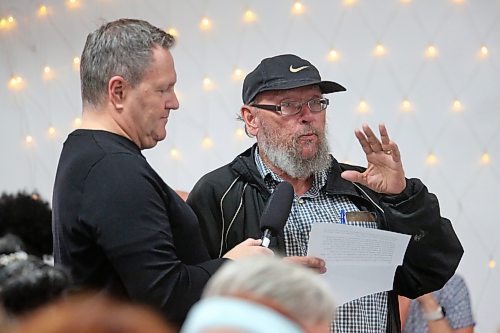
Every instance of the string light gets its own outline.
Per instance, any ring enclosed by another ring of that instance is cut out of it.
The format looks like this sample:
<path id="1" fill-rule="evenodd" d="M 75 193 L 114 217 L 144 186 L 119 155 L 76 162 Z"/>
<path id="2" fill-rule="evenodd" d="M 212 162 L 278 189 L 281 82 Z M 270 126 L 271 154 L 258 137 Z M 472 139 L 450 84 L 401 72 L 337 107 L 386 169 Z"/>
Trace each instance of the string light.
<path id="1" fill-rule="evenodd" d="M 80 117 L 76 117 L 73 122 L 73 127 L 76 128 L 80 128 L 81 126 L 82 121 Z"/>
<path id="2" fill-rule="evenodd" d="M 47 11 L 48 11 L 46 6 L 45 5 L 41 5 L 38 10 L 38 16 L 41 17 L 45 16 L 47 15 Z"/>
<path id="3" fill-rule="evenodd" d="M 246 10 L 243 17 L 243 21 L 247 23 L 251 23 L 255 21 L 256 21 L 257 18 L 255 13 L 251 10 Z"/>
<path id="4" fill-rule="evenodd" d="M 10 80 L 9 79 L 8 87 L 13 90 L 20 90 L 24 88 L 25 86 L 25 81 L 19 76 L 12 76 Z"/>
<path id="5" fill-rule="evenodd" d="M 406 112 L 410 112 L 411 110 L 411 104 L 409 100 L 408 99 L 404 99 L 401 103 L 401 109 Z"/>
<path id="6" fill-rule="evenodd" d="M 232 76 L 233 80 L 238 81 L 242 80 L 244 78 L 244 74 L 243 70 L 239 68 L 235 68 Z"/>
<path id="7" fill-rule="evenodd" d="M 375 48 L 373 52 L 374 55 L 377 56 L 382 56 L 386 54 L 386 49 L 383 44 L 379 43 L 378 43 Z"/>
<path id="8" fill-rule="evenodd" d="M 363 113 L 364 113 L 368 112 L 369 108 L 369 107 L 366 101 L 363 100 L 362 99 L 358 105 L 358 112 Z"/>
<path id="9" fill-rule="evenodd" d="M 452 109 L 454 112 L 458 112 L 462 111 L 462 103 L 459 101 L 461 100 L 455 99 L 452 104 Z"/>
<path id="10" fill-rule="evenodd" d="M 240 141 L 244 138 L 245 132 L 243 128 L 238 128 L 235 130 L 235 134 L 234 134 L 236 139 Z"/>
<path id="11" fill-rule="evenodd" d="M 0 18 L 0 29 L 4 30 L 8 30 L 14 27 L 15 25 L 15 20 L 13 16 L 8 16 L 7 18 L 3 17 L 4 18 Z"/>
<path id="12" fill-rule="evenodd" d="M 174 148 L 173 147 L 170 151 L 170 157 L 175 160 L 179 160 L 181 159 L 181 155 L 178 149 Z"/>
<path id="13" fill-rule="evenodd" d="M 56 131 L 55 127 L 51 126 L 49 127 L 47 132 L 48 132 L 49 137 L 54 137 L 56 133 Z"/>
<path id="14" fill-rule="evenodd" d="M 488 55 L 488 49 L 487 47 L 483 45 L 483 47 L 482 45 L 479 52 L 479 56 L 482 58 L 486 58 Z"/>
<path id="15" fill-rule="evenodd" d="M 74 70 L 79 71 L 80 65 L 80 58 L 77 56 L 76 55 L 73 59 L 73 66 Z"/>
<path id="16" fill-rule="evenodd" d="M 80 3 L 79 0 L 67 0 L 66 3 L 67 8 L 72 9 L 76 9 L 80 7 Z"/>
<path id="17" fill-rule="evenodd" d="M 402 4 L 403 3 L 407 3 L 405 4 L 411 3 L 411 0 L 400 0 Z"/>
<path id="18" fill-rule="evenodd" d="M 207 136 L 208 137 L 203 138 L 202 143 L 202 147 L 207 150 L 212 148 L 213 146 L 213 142 L 212 138 Z"/>
<path id="19" fill-rule="evenodd" d="M 53 71 L 52 70 L 49 66 L 45 66 L 43 70 L 43 79 L 45 80 L 49 80 L 53 79 L 54 75 Z"/>
<path id="20" fill-rule="evenodd" d="M 427 156 L 426 161 L 427 165 L 436 165 L 438 162 L 437 156 L 433 153 L 429 153 Z"/>
<path id="21" fill-rule="evenodd" d="M 32 193 L 31 198 L 32 200 L 37 201 L 40 199 L 39 195 L 36 193 Z"/>
<path id="22" fill-rule="evenodd" d="M 179 34 L 177 30 L 174 28 L 170 28 L 166 30 L 166 32 L 176 38 L 178 38 Z"/>
<path id="23" fill-rule="evenodd" d="M 338 51 L 335 49 L 331 49 L 328 54 L 328 60 L 332 61 L 334 62 L 339 60 L 340 59 L 340 55 Z"/>
<path id="24" fill-rule="evenodd" d="M 203 80 L 203 89 L 206 91 L 212 90 L 214 88 L 214 84 L 210 78 L 209 77 L 205 77 Z"/>
<path id="25" fill-rule="evenodd" d="M 212 24 L 211 20 L 207 17 L 203 17 L 200 22 L 199 26 L 200 30 L 204 31 L 208 31 L 209 30 L 212 28 Z"/>
<path id="26" fill-rule="evenodd" d="M 295 1 L 295 3 L 293 5 L 291 10 L 293 14 L 297 15 L 301 15 L 305 10 L 305 8 L 303 4 L 299 1 Z"/>
<path id="27" fill-rule="evenodd" d="M 494 269 L 496 266 L 496 261 L 494 259 L 490 259 L 488 265 L 490 269 Z"/>
<path id="28" fill-rule="evenodd" d="M 358 1 L 356 0 L 343 0 L 343 4 L 347 6 L 351 6 L 355 4 Z"/>
<path id="29" fill-rule="evenodd" d="M 488 165 L 490 162 L 490 156 L 488 152 L 484 152 L 481 157 L 480 162 L 483 165 Z"/>
<path id="30" fill-rule="evenodd" d="M 27 143 L 28 145 L 33 143 L 33 141 L 34 141 L 32 136 L 31 135 L 27 135 L 25 138 L 26 145 Z"/>
<path id="31" fill-rule="evenodd" d="M 436 47 L 432 44 L 428 46 L 426 50 L 425 55 L 428 58 L 433 58 L 437 57 L 438 52 Z"/>

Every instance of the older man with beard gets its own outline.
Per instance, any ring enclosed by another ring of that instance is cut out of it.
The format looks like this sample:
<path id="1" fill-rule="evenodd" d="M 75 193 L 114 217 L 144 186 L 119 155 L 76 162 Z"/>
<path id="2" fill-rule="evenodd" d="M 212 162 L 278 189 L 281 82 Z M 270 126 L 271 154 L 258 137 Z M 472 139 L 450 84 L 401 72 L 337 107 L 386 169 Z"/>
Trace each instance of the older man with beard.
<path id="1" fill-rule="evenodd" d="M 280 182 L 287 181 L 293 185 L 295 196 L 284 231 L 271 240 L 271 247 L 283 255 L 317 269 L 321 261 L 306 257 L 309 235 L 313 223 L 344 223 L 362 227 L 383 229 L 412 235 L 403 263 L 396 271 L 393 284 L 393 290 L 366 296 L 337 307 L 336 319 L 332 326 L 333 332 L 400 332 L 397 294 L 413 298 L 441 288 L 453 274 L 464 252 L 448 220 L 440 216 L 438 200 L 419 180 L 405 178 L 398 146 L 389 137 L 384 124 L 379 125 L 380 139 L 366 125 L 354 132 L 367 158 L 367 168 L 340 163 L 330 154 L 325 134 L 326 112 L 330 101 L 322 95 L 346 90 L 336 82 L 322 80 L 318 70 L 309 62 L 294 55 L 287 54 L 264 59 L 245 79 L 243 86 L 243 103 L 241 114 L 247 134 L 256 138 L 257 143 L 228 164 L 202 177 L 189 195 L 188 202 L 197 214 L 211 256 L 216 259 L 244 239 L 261 235 L 259 219 L 270 195 Z"/>

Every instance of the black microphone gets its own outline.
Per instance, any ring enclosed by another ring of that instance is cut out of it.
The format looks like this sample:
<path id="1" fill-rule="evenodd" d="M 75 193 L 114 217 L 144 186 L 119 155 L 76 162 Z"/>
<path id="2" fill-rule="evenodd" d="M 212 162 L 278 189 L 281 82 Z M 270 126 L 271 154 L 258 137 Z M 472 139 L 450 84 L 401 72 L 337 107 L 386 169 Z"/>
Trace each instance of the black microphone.
<path id="1" fill-rule="evenodd" d="M 288 218 L 291 208 L 294 196 L 294 191 L 292 185 L 287 182 L 283 181 L 278 184 L 268 200 L 260 219 L 260 225 L 262 233 L 262 242 L 261 246 L 268 248 L 271 236 L 276 236 L 284 227 Z"/>

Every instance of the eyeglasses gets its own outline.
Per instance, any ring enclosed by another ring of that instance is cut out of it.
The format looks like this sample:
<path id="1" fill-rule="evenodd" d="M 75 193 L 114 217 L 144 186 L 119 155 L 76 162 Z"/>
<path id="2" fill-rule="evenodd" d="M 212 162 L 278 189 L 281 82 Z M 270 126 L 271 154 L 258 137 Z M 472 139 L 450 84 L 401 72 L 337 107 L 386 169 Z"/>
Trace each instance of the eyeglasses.
<path id="1" fill-rule="evenodd" d="M 305 102 L 289 101 L 282 102 L 278 105 L 254 104 L 250 105 L 265 110 L 273 111 L 280 114 L 282 116 L 289 116 L 298 114 L 306 104 L 311 112 L 320 112 L 326 110 L 329 104 L 329 100 L 326 98 L 316 98 Z"/>

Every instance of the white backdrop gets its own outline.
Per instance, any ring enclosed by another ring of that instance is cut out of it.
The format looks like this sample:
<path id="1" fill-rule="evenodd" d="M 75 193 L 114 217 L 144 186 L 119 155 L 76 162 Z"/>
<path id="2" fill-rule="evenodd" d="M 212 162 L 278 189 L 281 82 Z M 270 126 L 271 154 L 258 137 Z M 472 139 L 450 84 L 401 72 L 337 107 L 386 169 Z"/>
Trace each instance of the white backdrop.
<path id="1" fill-rule="evenodd" d="M 465 248 L 465 255 L 459 268 L 470 288 L 478 333 L 495 332 L 499 329 L 500 287 L 499 261 L 500 255 L 500 228 L 498 211 L 500 179 L 500 0 L 302 0 L 301 7 L 292 1 L 272 0 L 175 0 L 75 0 L 69 1 L 1 0 L 0 6 L 0 143 L 2 158 L 0 165 L 0 191 L 13 192 L 20 190 L 37 191 L 50 202 L 57 161 L 65 136 L 77 126 L 81 110 L 78 71 L 73 58 L 79 57 L 87 34 L 104 21 L 124 17 L 141 18 L 167 30 L 175 29 L 179 42 L 173 51 L 178 75 L 177 90 L 182 107 L 170 117 L 167 140 L 145 153 L 150 162 L 173 188 L 189 190 L 201 175 L 227 162 L 253 142 L 242 133 L 242 125 L 234 118 L 241 104 L 241 76 L 254 68 L 262 58 L 282 53 L 296 53 L 317 65 L 325 79 L 334 80 L 346 86 L 349 91 L 331 96 L 332 107 L 328 110 L 329 138 L 333 154 L 340 160 L 364 165 L 363 155 L 352 132 L 364 122 L 374 126 L 385 121 L 391 135 L 400 146 L 407 176 L 421 178 L 440 199 L 442 214 L 450 218 Z"/>

